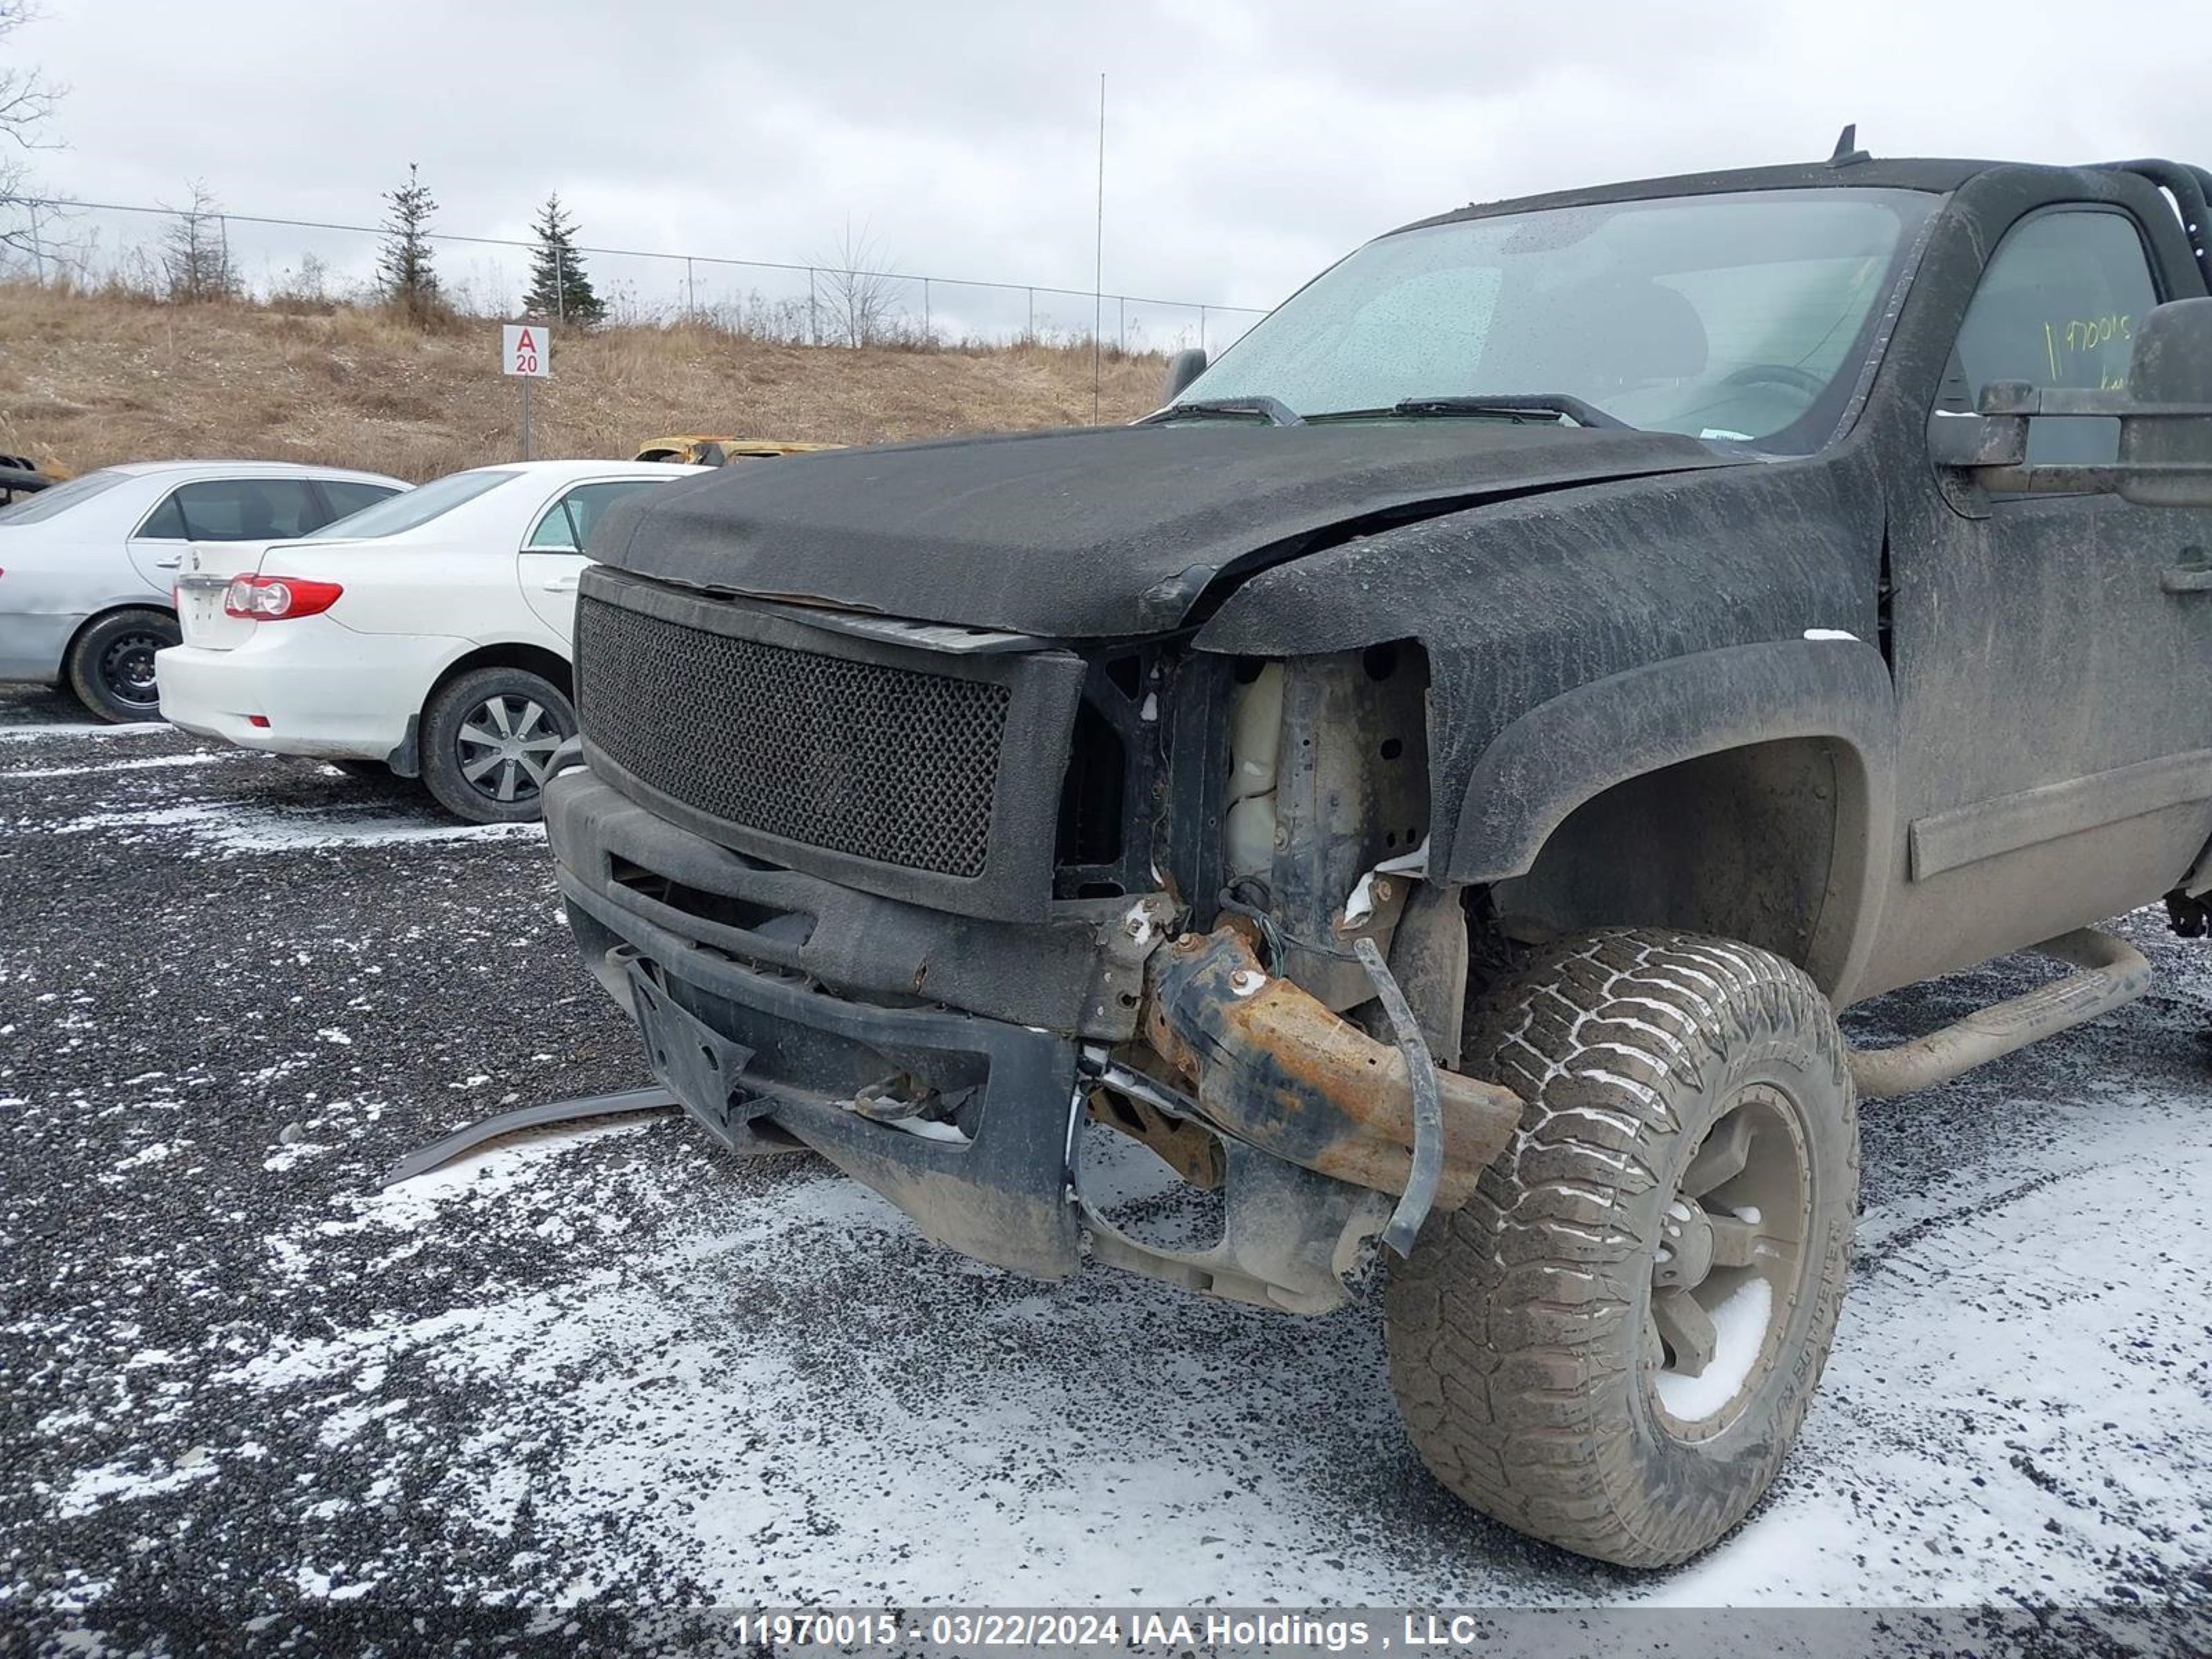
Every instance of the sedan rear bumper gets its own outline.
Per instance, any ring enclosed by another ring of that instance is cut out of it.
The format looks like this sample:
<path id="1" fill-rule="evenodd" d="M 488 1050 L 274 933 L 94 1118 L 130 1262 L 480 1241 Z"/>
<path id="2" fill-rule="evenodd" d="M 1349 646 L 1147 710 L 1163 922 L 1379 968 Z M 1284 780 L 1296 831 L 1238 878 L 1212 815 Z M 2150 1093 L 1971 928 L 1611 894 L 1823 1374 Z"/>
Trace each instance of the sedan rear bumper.
<path id="1" fill-rule="evenodd" d="M 157 653 L 156 668 L 163 717 L 184 731 L 264 752 L 327 758 L 392 759 L 408 742 L 409 726 L 458 642 L 439 636 L 362 635 L 320 617 L 262 625 L 249 642 L 229 651 L 180 645 Z"/>

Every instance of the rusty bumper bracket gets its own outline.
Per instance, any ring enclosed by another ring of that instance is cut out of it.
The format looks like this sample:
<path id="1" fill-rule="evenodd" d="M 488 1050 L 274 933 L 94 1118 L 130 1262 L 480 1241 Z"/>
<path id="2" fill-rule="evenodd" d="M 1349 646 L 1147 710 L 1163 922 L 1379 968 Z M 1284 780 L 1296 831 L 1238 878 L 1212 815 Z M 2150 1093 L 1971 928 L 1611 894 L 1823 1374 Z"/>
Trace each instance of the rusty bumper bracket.
<path id="1" fill-rule="evenodd" d="M 1355 941 L 1354 952 L 1376 988 L 1408 1069 L 1413 1091 L 1413 1140 L 1409 1173 L 1405 1188 L 1381 1237 L 1401 1258 L 1407 1257 L 1434 1202 L 1442 1169 L 1442 1117 L 1437 1070 L 1413 1012 L 1371 938 L 1361 937 Z"/>
<path id="2" fill-rule="evenodd" d="M 1389 1006 L 1397 987 L 1378 957 L 1370 969 L 1399 1041 L 1381 1043 L 1292 982 L 1265 973 L 1247 939 L 1232 926 L 1207 935 L 1184 934 L 1152 957 L 1144 1026 L 1150 1045 L 1183 1076 L 1201 1119 L 1222 1135 L 1353 1185 L 1405 1197 L 1395 1248 L 1406 1248 L 1431 1208 L 1455 1209 L 1471 1194 L 1481 1170 L 1510 1141 L 1522 1115 L 1522 1101 L 1508 1089 L 1436 1067 L 1401 994 Z"/>

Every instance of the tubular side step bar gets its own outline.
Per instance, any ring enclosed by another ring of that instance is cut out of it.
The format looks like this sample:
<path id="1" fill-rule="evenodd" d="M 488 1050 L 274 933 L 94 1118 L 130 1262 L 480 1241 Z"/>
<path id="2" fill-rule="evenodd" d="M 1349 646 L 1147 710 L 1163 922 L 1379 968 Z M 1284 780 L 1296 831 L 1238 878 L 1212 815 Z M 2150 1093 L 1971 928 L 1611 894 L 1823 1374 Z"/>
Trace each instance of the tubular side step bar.
<path id="1" fill-rule="evenodd" d="M 2102 931 L 2085 927 L 2031 947 L 2033 951 L 2074 965 L 2078 970 L 2009 1000 L 1981 1009 L 1929 1035 L 1890 1048 L 1849 1051 L 1848 1066 L 1862 1098 L 1887 1098 L 1931 1087 L 2030 1043 L 2116 1009 L 2142 995 L 2148 988 L 2152 972 L 2147 959 L 2129 942 Z"/>

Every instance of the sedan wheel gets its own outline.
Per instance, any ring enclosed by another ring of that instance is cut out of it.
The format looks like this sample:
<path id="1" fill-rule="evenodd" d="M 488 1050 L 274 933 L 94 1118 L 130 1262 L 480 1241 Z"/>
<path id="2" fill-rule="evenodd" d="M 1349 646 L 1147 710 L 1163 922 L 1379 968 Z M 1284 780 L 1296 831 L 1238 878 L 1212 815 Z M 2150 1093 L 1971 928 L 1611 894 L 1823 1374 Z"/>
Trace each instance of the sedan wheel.
<path id="1" fill-rule="evenodd" d="M 155 682 L 155 654 L 166 643 L 149 632 L 131 632 L 116 638 L 103 653 L 99 670 L 102 685 L 117 701 L 149 712 L 158 708 L 159 695 Z"/>
<path id="2" fill-rule="evenodd" d="M 180 642 L 175 617 L 151 609 L 131 609 L 103 616 L 86 628 L 71 647 L 67 665 L 69 682 L 81 701 L 95 714 L 118 723 L 159 719 L 159 701 L 155 653 Z"/>
<path id="3" fill-rule="evenodd" d="M 432 702 L 423 724 L 423 775 L 434 794 L 449 811 L 476 822 L 520 822 L 537 818 L 554 750 L 578 728 L 574 708 L 566 696 L 547 678 L 520 669 L 489 668 L 467 673 L 444 689 Z"/>
<path id="4" fill-rule="evenodd" d="M 556 729 L 544 703 L 520 694 L 501 692 L 481 702 L 463 722 L 456 737 L 461 775 L 476 790 L 497 802 L 507 805 L 535 798 L 547 778 L 551 754 L 567 734 Z"/>

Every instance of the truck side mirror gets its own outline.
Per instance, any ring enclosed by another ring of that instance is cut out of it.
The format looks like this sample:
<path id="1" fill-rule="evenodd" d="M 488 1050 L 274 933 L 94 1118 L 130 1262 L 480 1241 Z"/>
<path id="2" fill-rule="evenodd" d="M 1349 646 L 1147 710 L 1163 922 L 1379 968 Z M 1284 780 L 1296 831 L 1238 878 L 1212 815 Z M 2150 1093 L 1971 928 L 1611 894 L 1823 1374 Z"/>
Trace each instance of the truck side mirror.
<path id="1" fill-rule="evenodd" d="M 2126 397 L 2136 408 L 2120 410 L 2119 492 L 2124 499 L 2144 505 L 2212 506 L 2212 297 L 2166 302 L 2152 309 L 2136 334 Z"/>
<path id="2" fill-rule="evenodd" d="M 1166 368 L 1162 400 L 1163 404 L 1171 403 L 1202 374 L 1208 365 L 1208 354 L 1201 348 L 1192 348 L 1177 351 L 1170 358 Z"/>
<path id="3" fill-rule="evenodd" d="M 2212 298 L 2191 298 L 2155 306 L 2136 328 L 2127 387 L 2121 391 L 2081 391 L 2037 387 L 2027 382 L 1993 382 L 1983 387 L 1975 415 L 1936 411 L 1929 428 L 1929 454 L 1936 465 L 1966 471 L 1991 491 L 2004 493 L 2112 493 L 2139 505 L 2212 508 Z M 2120 428 L 2117 460 L 2111 463 L 2027 464 L 2028 425 L 2040 417 L 2115 417 Z"/>

